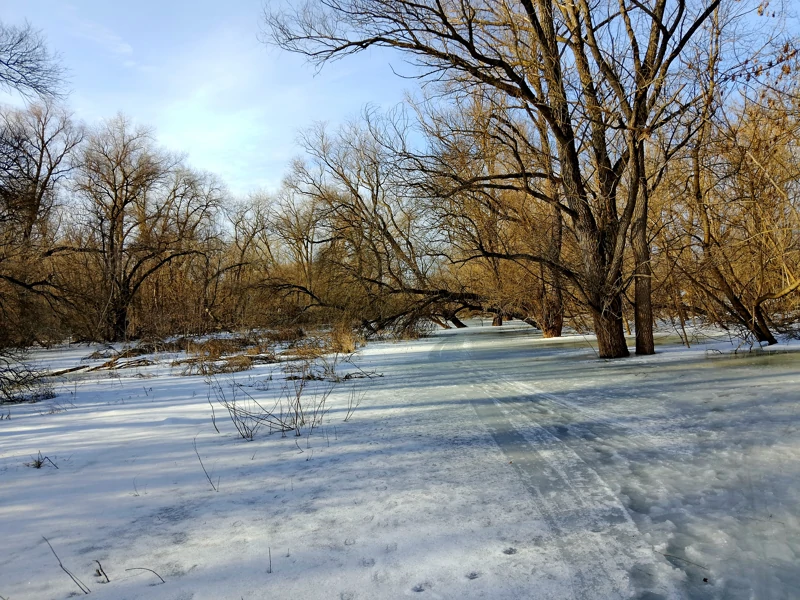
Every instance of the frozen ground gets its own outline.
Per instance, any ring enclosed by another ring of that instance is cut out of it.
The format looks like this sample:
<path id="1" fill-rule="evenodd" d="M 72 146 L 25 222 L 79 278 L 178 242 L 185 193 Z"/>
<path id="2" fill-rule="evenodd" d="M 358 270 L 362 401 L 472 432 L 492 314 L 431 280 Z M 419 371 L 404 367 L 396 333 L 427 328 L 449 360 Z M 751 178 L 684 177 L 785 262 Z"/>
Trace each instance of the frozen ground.
<path id="1" fill-rule="evenodd" d="M 239 439 L 221 407 L 216 407 L 220 435 L 212 428 L 204 378 L 180 376 L 168 366 L 172 356 L 152 357 L 158 364 L 130 370 L 66 374 L 53 401 L 10 407 L 10 420 L 0 420 L 0 596 L 9 600 L 62 598 L 79 593 L 42 538 L 46 535 L 64 565 L 101 599 L 399 598 L 672 598 L 759 599 L 798 598 L 800 586 L 800 352 L 721 357 L 712 348 L 728 350 L 723 342 L 686 349 L 666 342 L 655 357 L 600 361 L 583 337 L 544 341 L 528 328 L 503 327 L 447 331 L 417 342 L 370 344 L 355 361 L 359 369 L 384 376 L 346 381 L 335 386 L 325 424 L 300 438 L 260 432 L 252 443 Z M 264 401 L 289 386 L 280 365 L 261 365 L 245 373 L 218 376 L 225 386 L 234 382 Z M 55 370 L 77 365 L 92 350 L 84 347 L 41 352 L 37 359 Z M 343 422 L 350 394 L 366 393 L 352 420 Z M 213 492 L 191 445 L 195 436 L 198 450 L 219 491 Z M 27 467 L 39 451 L 59 466 Z M 94 576 L 98 560 L 111 580 Z M 329 384 L 313 381 L 308 394 Z M 358 370 L 343 362 L 339 374 Z"/>

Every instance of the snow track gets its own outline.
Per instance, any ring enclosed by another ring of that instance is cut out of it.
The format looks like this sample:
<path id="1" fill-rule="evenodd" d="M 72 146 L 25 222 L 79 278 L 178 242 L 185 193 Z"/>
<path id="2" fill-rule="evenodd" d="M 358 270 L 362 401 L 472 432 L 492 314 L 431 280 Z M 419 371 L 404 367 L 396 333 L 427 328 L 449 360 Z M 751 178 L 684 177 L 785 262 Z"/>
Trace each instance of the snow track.
<path id="1" fill-rule="evenodd" d="M 669 580 L 655 575 L 663 571 L 651 548 L 642 542 L 640 533 L 623 504 L 597 472 L 566 443 L 561 440 L 548 421 L 560 404 L 553 407 L 552 399 L 520 383 L 507 380 L 492 370 L 478 366 L 472 357 L 470 338 L 462 335 L 462 339 L 446 338 L 434 349 L 438 354 L 453 353 L 450 360 L 458 365 L 471 389 L 475 412 L 514 468 L 535 500 L 538 509 L 550 528 L 549 542 L 557 545 L 560 558 L 570 572 L 572 597 L 576 599 L 601 598 L 638 598 L 657 599 L 678 597 Z"/>
<path id="2" fill-rule="evenodd" d="M 753 355 L 709 360 L 702 349 L 691 353 L 668 348 L 655 356 L 617 361 L 598 361 L 590 349 L 570 348 L 567 341 L 532 340 L 521 330 L 470 333 L 460 338 L 462 369 L 480 390 L 473 394 L 475 410 L 509 457 L 518 449 L 529 458 L 517 468 L 537 496 L 556 480 L 555 498 L 580 495 L 585 512 L 555 520 L 554 531 L 563 531 L 562 524 L 593 520 L 608 524 L 596 547 L 623 557 L 618 567 L 630 574 L 628 588 L 613 585 L 619 579 L 609 562 L 577 555 L 577 564 L 601 563 L 592 571 L 609 574 L 603 594 L 595 596 L 589 585 L 585 597 L 630 593 L 635 597 L 675 597 L 697 599 L 787 599 L 797 597 L 800 581 L 797 508 L 800 440 L 798 436 L 800 354 Z M 542 501 L 542 513 L 555 515 L 569 500 L 550 505 Z M 494 408 L 479 400 L 484 395 L 495 399 Z M 527 441 L 528 448 L 514 442 L 513 437 Z M 542 469 L 556 474 L 543 480 Z"/>

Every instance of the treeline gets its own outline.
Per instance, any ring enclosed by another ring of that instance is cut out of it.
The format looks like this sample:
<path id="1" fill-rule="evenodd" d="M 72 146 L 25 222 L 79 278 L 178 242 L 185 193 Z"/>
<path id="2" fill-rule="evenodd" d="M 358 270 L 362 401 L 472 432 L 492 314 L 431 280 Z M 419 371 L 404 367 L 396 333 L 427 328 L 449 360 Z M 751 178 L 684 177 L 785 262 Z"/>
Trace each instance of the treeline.
<path id="1" fill-rule="evenodd" d="M 731 328 L 761 343 L 774 343 L 776 333 L 793 331 L 800 318 L 800 86 L 796 38 L 751 29 L 749 39 L 732 37 L 753 15 L 733 13 L 741 3 L 671 1 L 555 4 L 545 0 L 522 5 L 355 0 L 326 3 L 326 11 L 267 14 L 268 33 L 277 44 L 323 62 L 372 45 L 390 46 L 414 56 L 428 82 L 420 99 L 388 113 L 370 109 L 337 130 L 316 124 L 301 135 L 303 155 L 291 167 L 280 192 L 233 199 L 217 179 L 158 147 L 151 133 L 120 116 L 86 129 L 52 101 L 31 103 L 25 110 L 3 108 L 0 126 L 0 345 L 25 345 L 65 339 L 109 340 L 312 323 L 333 323 L 360 328 L 365 334 L 412 334 L 427 323 L 459 327 L 464 316 L 476 312 L 524 320 L 554 337 L 567 325 L 597 334 L 601 357 L 627 356 L 625 334 L 635 330 L 637 354 L 653 352 L 653 323 L 663 320 L 680 328 L 693 318 Z"/>

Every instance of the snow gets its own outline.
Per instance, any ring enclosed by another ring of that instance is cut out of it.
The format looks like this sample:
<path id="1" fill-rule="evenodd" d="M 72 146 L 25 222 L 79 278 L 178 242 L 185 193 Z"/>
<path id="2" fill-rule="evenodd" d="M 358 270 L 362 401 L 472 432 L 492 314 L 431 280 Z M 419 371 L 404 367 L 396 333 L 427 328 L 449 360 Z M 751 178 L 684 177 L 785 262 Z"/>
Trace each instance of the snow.
<path id="1" fill-rule="evenodd" d="M 83 594 L 60 567 L 43 537 L 50 542 L 64 565 L 98 598 L 206 599 L 233 598 L 640 598 L 793 598 L 800 587 L 800 384 L 800 354 L 796 343 L 752 354 L 725 340 L 702 338 L 688 350 L 671 337 L 661 337 L 658 355 L 613 361 L 598 359 L 587 336 L 542 340 L 534 330 L 513 325 L 445 331 L 420 341 L 369 343 L 352 362 L 338 362 L 339 374 L 368 372 L 374 376 L 340 382 L 308 381 L 307 401 L 333 385 L 323 425 L 296 435 L 258 431 L 253 442 L 239 438 L 223 407 L 215 406 L 218 435 L 211 424 L 210 389 L 202 376 L 181 376 L 170 364 L 175 355 L 149 356 L 155 365 L 115 371 L 72 372 L 58 379 L 53 401 L 0 407 L 11 419 L 0 421 L 0 596 L 11 600 L 57 598 Z M 280 362 L 216 377 L 223 386 L 237 385 L 264 403 L 293 389 Z M 56 371 L 104 361 L 80 362 L 96 348 L 72 346 L 34 353 L 40 366 Z M 58 466 L 26 467 L 40 451 Z M 364 397 L 349 421 L 343 422 L 352 395 Z M 214 492 L 195 454 L 193 440 L 215 486 Z M 96 576 L 97 560 L 109 577 Z"/>

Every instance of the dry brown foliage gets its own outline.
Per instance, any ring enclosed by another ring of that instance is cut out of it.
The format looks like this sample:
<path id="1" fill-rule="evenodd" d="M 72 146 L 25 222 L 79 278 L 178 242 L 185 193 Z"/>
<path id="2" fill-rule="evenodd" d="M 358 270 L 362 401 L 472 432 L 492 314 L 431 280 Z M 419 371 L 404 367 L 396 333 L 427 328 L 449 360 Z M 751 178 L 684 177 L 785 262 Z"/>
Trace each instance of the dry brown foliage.
<path id="1" fill-rule="evenodd" d="M 337 324 L 332 329 L 329 334 L 330 341 L 329 345 L 329 349 L 333 352 L 348 354 L 352 354 L 364 341 L 355 333 L 351 327 L 345 324 Z"/>

